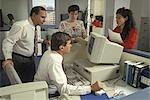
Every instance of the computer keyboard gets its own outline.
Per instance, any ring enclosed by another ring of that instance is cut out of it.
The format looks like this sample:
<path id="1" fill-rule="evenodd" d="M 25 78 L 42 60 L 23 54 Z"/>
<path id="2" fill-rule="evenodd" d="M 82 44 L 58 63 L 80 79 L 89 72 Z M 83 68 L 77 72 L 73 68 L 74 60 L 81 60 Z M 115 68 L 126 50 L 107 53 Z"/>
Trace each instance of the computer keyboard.
<path id="1" fill-rule="evenodd" d="M 67 77 L 68 83 L 69 84 L 71 84 L 77 86 L 90 85 L 90 81 L 89 81 L 82 76 L 72 68 L 74 66 L 70 67 L 68 65 L 66 69 L 65 67 L 65 72 Z"/>

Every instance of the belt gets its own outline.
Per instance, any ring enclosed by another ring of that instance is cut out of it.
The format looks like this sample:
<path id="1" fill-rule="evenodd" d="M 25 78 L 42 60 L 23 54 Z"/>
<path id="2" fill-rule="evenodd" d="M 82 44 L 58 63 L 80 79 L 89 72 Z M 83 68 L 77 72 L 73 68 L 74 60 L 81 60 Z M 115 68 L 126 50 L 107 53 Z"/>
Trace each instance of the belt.
<path id="1" fill-rule="evenodd" d="M 34 55 L 30 56 L 24 56 L 24 55 L 13 52 L 14 55 L 16 55 L 26 58 L 32 58 L 33 56 Z"/>

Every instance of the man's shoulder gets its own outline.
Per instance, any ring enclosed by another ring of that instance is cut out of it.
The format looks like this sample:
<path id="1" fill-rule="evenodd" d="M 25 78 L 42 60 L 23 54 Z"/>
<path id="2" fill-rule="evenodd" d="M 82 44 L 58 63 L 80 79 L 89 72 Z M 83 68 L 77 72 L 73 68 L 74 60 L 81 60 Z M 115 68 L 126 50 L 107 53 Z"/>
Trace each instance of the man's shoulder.
<path id="1" fill-rule="evenodd" d="M 50 59 L 54 59 L 55 57 L 55 53 L 53 51 L 49 50 L 48 50 L 44 52 L 43 56 Z"/>
<path id="2" fill-rule="evenodd" d="M 30 24 L 28 20 L 21 20 L 16 22 L 13 24 L 21 26 L 25 26 Z"/>

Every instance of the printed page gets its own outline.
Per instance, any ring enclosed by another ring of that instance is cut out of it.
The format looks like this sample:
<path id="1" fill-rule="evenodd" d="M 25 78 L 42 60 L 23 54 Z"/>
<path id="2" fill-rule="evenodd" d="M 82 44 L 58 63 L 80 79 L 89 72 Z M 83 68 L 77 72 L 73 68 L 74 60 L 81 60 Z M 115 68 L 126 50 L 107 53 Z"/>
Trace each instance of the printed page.
<path id="1" fill-rule="evenodd" d="M 118 43 L 123 43 L 123 41 L 120 34 L 112 31 L 111 29 L 108 29 L 109 37 L 110 40 Z"/>

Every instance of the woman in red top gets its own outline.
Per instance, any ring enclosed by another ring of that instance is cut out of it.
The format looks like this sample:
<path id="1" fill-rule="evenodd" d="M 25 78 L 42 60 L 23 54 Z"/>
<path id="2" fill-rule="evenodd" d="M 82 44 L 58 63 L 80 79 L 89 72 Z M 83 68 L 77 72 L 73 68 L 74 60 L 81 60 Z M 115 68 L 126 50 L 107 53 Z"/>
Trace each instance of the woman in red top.
<path id="1" fill-rule="evenodd" d="M 103 16 L 95 16 L 95 19 L 92 23 L 93 26 L 102 28 L 103 26 Z"/>
<path id="2" fill-rule="evenodd" d="M 135 28 L 135 24 L 134 19 L 132 15 L 132 11 L 128 9 L 123 8 L 119 8 L 116 13 L 116 21 L 118 26 L 112 31 L 122 34 L 121 35 L 121 39 L 122 37 L 123 43 L 120 45 L 124 46 L 125 49 L 132 49 L 136 47 L 137 37 L 137 29 Z"/>

